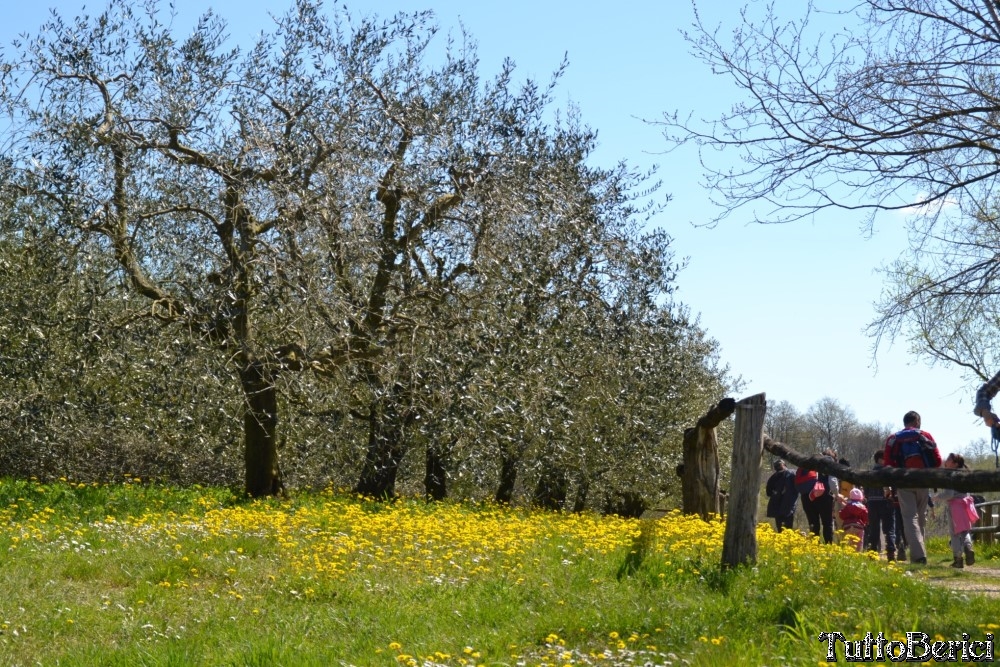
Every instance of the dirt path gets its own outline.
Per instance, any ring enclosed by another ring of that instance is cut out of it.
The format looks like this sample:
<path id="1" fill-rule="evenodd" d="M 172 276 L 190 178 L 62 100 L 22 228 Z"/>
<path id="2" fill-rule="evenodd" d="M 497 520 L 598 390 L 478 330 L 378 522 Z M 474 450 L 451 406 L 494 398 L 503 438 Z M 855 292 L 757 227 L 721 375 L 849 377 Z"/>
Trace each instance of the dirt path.
<path id="1" fill-rule="evenodd" d="M 993 597 L 1000 597 L 1000 572 L 995 561 L 979 564 L 956 571 L 951 569 L 946 563 L 941 567 L 931 567 L 927 569 L 928 581 L 933 584 L 948 588 L 952 590 L 987 595 Z"/>

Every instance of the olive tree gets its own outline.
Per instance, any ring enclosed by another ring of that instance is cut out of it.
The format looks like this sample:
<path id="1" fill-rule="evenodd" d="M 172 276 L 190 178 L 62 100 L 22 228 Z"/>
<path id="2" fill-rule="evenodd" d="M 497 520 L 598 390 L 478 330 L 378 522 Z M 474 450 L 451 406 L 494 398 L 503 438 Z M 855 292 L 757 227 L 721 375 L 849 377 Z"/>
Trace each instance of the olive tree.
<path id="1" fill-rule="evenodd" d="M 0 466 L 7 474 L 44 479 L 67 476 L 83 481 L 151 477 L 179 482 L 232 482 L 235 469 L 232 419 L 239 406 L 221 399 L 233 388 L 219 385 L 212 354 L 145 318 L 133 318 L 117 292 L 112 260 L 77 236 L 63 235 L 44 223 L 47 212 L 5 200 L 0 207 L 0 298 L 5 306 L 0 315 L 0 374 L 4 389 L 0 399 Z"/>
<path id="2" fill-rule="evenodd" d="M 625 489 L 648 496 L 660 494 L 664 469 L 672 470 L 677 448 L 670 445 L 670 433 L 679 436 L 679 414 L 701 410 L 707 392 L 723 393 L 724 371 L 714 365 L 714 342 L 692 343 L 702 333 L 675 307 L 663 309 L 658 304 L 670 297 L 678 266 L 665 233 L 644 228 L 649 216 L 661 210 L 642 203 L 649 175 L 620 164 L 608 170 L 588 164 L 597 137 L 572 114 L 543 134 L 525 136 L 536 159 L 520 164 L 517 197 L 507 197 L 507 205 L 483 211 L 490 220 L 477 249 L 475 269 L 462 275 L 459 289 L 450 290 L 431 305 L 437 325 L 423 327 L 406 341 L 405 372 L 395 374 L 396 384 L 380 394 L 396 408 L 387 414 L 398 419 L 392 440 L 400 444 L 377 470 L 395 475 L 406 452 L 423 447 L 425 492 L 430 498 L 443 498 L 450 482 L 472 495 L 488 488 L 499 503 L 526 496 L 547 507 L 586 506 L 602 506 L 601 497 Z M 628 380 L 642 374 L 642 383 Z"/>

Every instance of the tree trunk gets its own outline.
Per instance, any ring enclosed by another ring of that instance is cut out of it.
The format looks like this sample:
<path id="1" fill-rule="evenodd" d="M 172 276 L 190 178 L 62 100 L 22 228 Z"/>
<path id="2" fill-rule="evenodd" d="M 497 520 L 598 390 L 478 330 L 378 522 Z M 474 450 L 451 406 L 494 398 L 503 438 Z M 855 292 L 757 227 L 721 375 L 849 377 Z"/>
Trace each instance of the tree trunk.
<path id="1" fill-rule="evenodd" d="M 575 513 L 581 513 L 585 510 L 589 489 L 589 483 L 586 479 L 582 479 L 579 483 L 575 494 L 573 507 L 572 511 Z"/>
<path id="2" fill-rule="evenodd" d="M 377 404 L 372 406 L 369 418 L 369 438 L 365 461 L 355 492 L 361 495 L 381 499 L 390 499 L 395 497 L 395 486 L 398 470 L 403 454 L 403 428 L 402 419 L 394 405 L 380 408 Z"/>
<path id="3" fill-rule="evenodd" d="M 765 393 L 761 393 L 741 400 L 737 403 L 731 473 L 732 477 L 729 498 L 729 509 L 726 519 L 722 556 L 722 568 L 727 569 L 746 564 L 756 564 L 757 546 L 756 535 L 758 502 L 761 479 L 760 463 L 763 450 L 763 432 L 766 409 Z"/>
<path id="4" fill-rule="evenodd" d="M 568 480 L 564 470 L 554 464 L 545 463 L 534 492 L 532 501 L 535 506 L 550 510 L 560 510 L 565 506 L 568 490 Z"/>
<path id="5" fill-rule="evenodd" d="M 606 496 L 603 510 L 603 514 L 616 515 L 626 518 L 637 518 L 641 517 L 648 507 L 648 503 L 639 493 L 632 491 L 616 491 Z"/>
<path id="6" fill-rule="evenodd" d="M 259 363 L 250 363 L 241 372 L 240 377 L 245 399 L 244 418 L 245 490 L 250 497 L 260 497 L 277 495 L 283 492 L 284 488 L 278 463 L 276 434 L 278 418 L 277 391 L 272 380 Z"/>
<path id="7" fill-rule="evenodd" d="M 500 479 L 495 496 L 495 501 L 500 504 L 510 504 L 512 500 L 518 472 L 519 459 L 505 455 L 503 459 L 500 474 Z"/>
<path id="8" fill-rule="evenodd" d="M 426 451 L 425 472 L 424 484 L 426 497 L 431 500 L 438 501 L 444 500 L 447 496 L 446 479 L 446 458 L 441 447 L 436 444 L 429 444 Z"/>

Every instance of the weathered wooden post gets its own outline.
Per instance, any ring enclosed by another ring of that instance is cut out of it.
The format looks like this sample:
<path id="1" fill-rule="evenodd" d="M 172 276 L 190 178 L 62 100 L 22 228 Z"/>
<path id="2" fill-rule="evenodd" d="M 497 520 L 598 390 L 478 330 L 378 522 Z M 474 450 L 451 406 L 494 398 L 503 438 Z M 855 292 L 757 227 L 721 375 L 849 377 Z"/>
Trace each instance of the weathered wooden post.
<path id="1" fill-rule="evenodd" d="M 707 521 L 712 514 L 720 514 L 722 510 L 719 494 L 719 482 L 720 470 L 716 427 L 733 413 L 736 403 L 733 398 L 726 398 L 699 419 L 694 427 L 685 430 L 683 440 L 682 511 L 686 514 L 697 514 Z"/>
<path id="2" fill-rule="evenodd" d="M 763 448 L 763 433 L 766 408 L 765 394 L 761 393 L 741 400 L 736 405 L 736 410 L 729 499 L 729 509 L 727 514 L 722 555 L 722 569 L 729 569 L 739 565 L 756 563 L 757 551 L 756 533 L 758 500 L 760 485 L 760 464 Z"/>

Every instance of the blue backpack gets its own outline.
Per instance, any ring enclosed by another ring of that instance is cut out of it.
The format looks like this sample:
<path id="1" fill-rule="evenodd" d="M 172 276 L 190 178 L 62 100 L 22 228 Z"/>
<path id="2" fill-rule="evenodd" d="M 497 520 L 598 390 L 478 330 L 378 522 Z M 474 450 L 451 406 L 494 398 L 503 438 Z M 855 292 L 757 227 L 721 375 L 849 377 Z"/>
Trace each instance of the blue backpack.
<path id="1" fill-rule="evenodd" d="M 937 446 L 918 430 L 914 429 L 906 429 L 895 434 L 891 449 L 891 463 L 894 467 L 911 468 L 929 468 L 934 467 L 931 453 Z"/>

